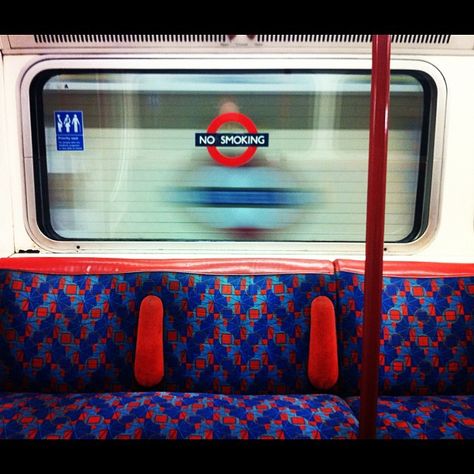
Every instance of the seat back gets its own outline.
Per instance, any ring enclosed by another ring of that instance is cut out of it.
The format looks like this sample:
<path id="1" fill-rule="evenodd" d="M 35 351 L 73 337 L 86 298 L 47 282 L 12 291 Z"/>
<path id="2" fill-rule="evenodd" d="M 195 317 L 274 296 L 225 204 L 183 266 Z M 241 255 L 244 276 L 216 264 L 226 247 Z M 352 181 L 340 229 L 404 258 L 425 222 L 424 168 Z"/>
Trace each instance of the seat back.
<path id="1" fill-rule="evenodd" d="M 161 390 L 221 393 L 303 393 L 312 391 L 307 374 L 310 311 L 312 300 L 319 295 L 328 296 L 335 304 L 335 282 L 332 262 L 326 261 L 241 261 L 221 260 L 217 264 L 201 261 L 135 261 L 96 259 L 32 259 L 3 259 L 0 273 L 0 391 L 74 392 L 120 391 L 138 389 L 133 374 L 133 366 L 139 306 L 146 295 L 156 295 L 162 300 L 164 312 L 164 378 L 157 388 Z"/>
<path id="2" fill-rule="evenodd" d="M 129 389 L 133 384 L 132 366 L 134 350 L 138 302 L 133 292 L 137 274 L 90 274 L 86 275 L 52 274 L 24 271 L 0 270 L 0 391 L 74 392 L 118 391 Z"/>
<path id="3" fill-rule="evenodd" d="M 473 341 L 474 323 L 474 264 L 452 264 L 413 262 L 384 262 L 384 269 L 380 342 L 379 393 L 397 395 L 465 394 L 474 393 L 474 345 Z M 340 369 L 339 387 L 347 395 L 359 394 L 359 388 L 362 354 L 362 333 L 364 290 L 364 262 L 347 260 L 335 260 L 338 301 L 337 305 Z"/>

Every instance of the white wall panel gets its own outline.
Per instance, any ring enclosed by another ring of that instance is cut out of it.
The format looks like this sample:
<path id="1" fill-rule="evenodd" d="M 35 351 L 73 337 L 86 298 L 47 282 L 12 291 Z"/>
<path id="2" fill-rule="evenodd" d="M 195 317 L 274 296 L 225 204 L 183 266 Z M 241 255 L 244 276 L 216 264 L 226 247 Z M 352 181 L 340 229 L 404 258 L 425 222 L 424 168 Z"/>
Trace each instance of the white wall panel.
<path id="1" fill-rule="evenodd" d="M 1 191 L 0 208 L 0 257 L 8 256 L 13 253 L 14 246 L 13 240 L 12 206 L 10 181 L 9 177 L 10 173 L 11 161 L 9 160 L 8 143 L 7 138 L 11 132 L 10 121 L 16 121 L 16 117 L 6 113 L 6 103 L 5 105 L 6 93 L 4 87 L 4 73 L 3 58 L 0 53 L 0 187 Z"/>
<path id="2" fill-rule="evenodd" d="M 439 209 L 433 217 L 437 228 L 420 246 L 388 246 L 387 258 L 401 260 L 474 261 L 474 135 L 474 57 L 465 55 L 453 57 L 443 56 L 411 56 L 404 59 L 430 63 L 437 67 L 446 80 L 447 90 L 447 106 L 446 123 L 441 126 L 443 137 L 438 135 L 437 140 L 445 143 L 436 153 L 435 162 L 443 165 L 440 184 Z M 32 61 L 33 57 L 11 55 L 4 58 L 4 88 L 0 100 L 4 100 L 7 119 L 5 125 L 0 121 L 7 139 L 0 142 L 1 166 L 0 183 L 4 197 L 0 206 L 2 237 L 0 244 L 2 256 L 11 253 L 12 245 L 11 233 L 14 228 L 15 249 L 38 248 L 33 242 L 28 231 L 25 217 L 26 202 L 24 184 L 23 155 L 21 147 L 23 139 L 29 141 L 28 130 L 24 136 L 20 128 L 19 88 L 19 77 L 26 64 Z M 203 245 L 158 244 L 153 248 L 143 249 L 148 254 L 155 251 L 157 255 L 202 256 L 242 255 L 323 257 L 327 258 L 354 257 L 363 258 L 363 246 L 358 244 L 341 246 L 323 243 L 319 245 L 306 244 L 289 246 L 282 243 L 277 245 L 265 242 L 254 244 L 248 242 L 245 246 L 230 248 L 207 247 Z M 105 243 L 101 252 L 110 255 L 123 255 L 120 247 Z M 346 222 L 350 225 L 354 220 L 353 213 L 348 211 Z M 235 64 L 237 68 L 246 62 L 239 57 Z M 192 59 L 189 64 L 194 67 L 200 61 Z M 346 157 L 346 166 L 350 166 L 351 154 Z M 134 255 L 145 255 L 138 247 Z M 397 146 L 396 137 L 392 134 L 393 146 Z M 9 208 L 13 210 L 13 225 L 10 215 Z M 8 160 L 8 169 L 5 173 L 5 159 Z M 348 189 L 356 183 L 345 183 Z M 81 251 L 88 253 L 87 244 Z M 404 183 L 405 177 L 400 175 L 400 181 Z"/>

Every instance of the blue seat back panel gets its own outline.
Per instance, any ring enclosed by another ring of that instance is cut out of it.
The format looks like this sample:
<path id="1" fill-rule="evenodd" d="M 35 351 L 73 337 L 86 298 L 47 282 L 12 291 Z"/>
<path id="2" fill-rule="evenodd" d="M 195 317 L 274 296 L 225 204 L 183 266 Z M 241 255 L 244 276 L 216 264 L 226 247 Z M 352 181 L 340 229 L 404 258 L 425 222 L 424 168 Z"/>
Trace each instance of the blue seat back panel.
<path id="1" fill-rule="evenodd" d="M 311 390 L 307 375 L 310 305 L 315 296 L 325 295 L 335 302 L 335 286 L 334 275 L 319 274 L 249 275 L 214 276 L 185 273 L 155 272 L 140 272 L 103 275 L 51 275 L 21 271 L 2 270 L 0 274 L 0 391 L 38 391 L 43 392 L 118 391 L 138 388 L 132 375 L 139 305 L 146 295 L 153 294 L 161 298 L 164 306 L 164 327 L 165 377 L 159 387 L 164 390 L 243 394 L 272 393 L 303 393 Z"/>
<path id="2" fill-rule="evenodd" d="M 432 278 L 384 277 L 382 300 L 382 323 L 380 339 L 379 389 L 381 394 L 402 395 L 469 394 L 474 393 L 474 345 L 473 341 L 474 325 L 474 276 Z M 338 271 L 336 275 L 338 288 L 339 348 L 341 374 L 340 387 L 346 394 L 358 394 L 362 354 L 362 326 L 363 322 L 364 276 L 354 272 Z"/>

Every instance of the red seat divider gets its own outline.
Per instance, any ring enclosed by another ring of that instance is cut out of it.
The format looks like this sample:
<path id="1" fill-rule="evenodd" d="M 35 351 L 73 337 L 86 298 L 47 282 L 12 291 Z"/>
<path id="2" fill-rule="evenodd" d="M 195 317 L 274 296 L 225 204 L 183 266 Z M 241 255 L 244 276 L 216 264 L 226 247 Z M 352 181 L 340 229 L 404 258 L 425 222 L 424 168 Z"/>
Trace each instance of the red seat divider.
<path id="1" fill-rule="evenodd" d="M 337 383 L 338 375 L 337 338 L 334 305 L 328 297 L 324 296 L 318 296 L 312 301 L 311 308 L 310 338 L 308 368 L 308 376 L 311 383 L 315 388 L 322 389 L 329 389 Z"/>
<path id="2" fill-rule="evenodd" d="M 156 296 L 150 295 L 144 298 L 140 306 L 138 322 L 137 340 L 134 367 L 134 374 L 137 381 L 142 386 L 149 387 L 157 385 L 162 379 L 164 375 L 163 333 L 163 306 L 160 298 Z"/>

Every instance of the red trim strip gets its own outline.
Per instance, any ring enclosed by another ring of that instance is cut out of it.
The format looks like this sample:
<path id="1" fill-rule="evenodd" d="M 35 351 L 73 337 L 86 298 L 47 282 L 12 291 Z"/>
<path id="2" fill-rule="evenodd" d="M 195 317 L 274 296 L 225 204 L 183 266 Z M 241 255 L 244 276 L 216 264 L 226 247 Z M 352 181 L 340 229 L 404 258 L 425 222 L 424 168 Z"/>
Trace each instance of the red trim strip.
<path id="1" fill-rule="evenodd" d="M 378 386 L 379 340 L 381 309 L 385 208 L 389 101 L 390 73 L 390 35 L 372 35 L 372 64 L 369 154 L 368 183 L 367 197 L 365 263 L 365 285 L 363 323 L 363 336 L 360 409 L 360 439 L 375 439 Z"/>
<path id="2" fill-rule="evenodd" d="M 424 262 L 384 261 L 383 270 L 383 275 L 389 277 L 416 278 L 430 278 L 451 277 L 474 276 L 474 263 L 453 263 L 431 262 Z M 343 271 L 364 274 L 365 270 L 365 262 L 360 260 L 338 259 L 334 261 L 336 273 Z"/>
<path id="3" fill-rule="evenodd" d="M 136 259 L 114 258 L 64 257 L 10 257 L 8 258 L 0 258 L 0 269 L 4 269 L 49 274 L 63 274 L 67 275 L 88 274 L 105 274 L 153 271 L 185 272 L 205 274 L 246 275 L 300 273 L 334 274 L 334 264 L 328 260 L 296 259 L 264 259 L 260 258 L 250 259 L 227 258 L 205 259 Z"/>
<path id="4" fill-rule="evenodd" d="M 163 305 L 160 298 L 154 295 L 150 295 L 144 298 L 140 306 L 138 323 L 136 349 L 134 365 L 134 374 L 136 379 L 139 384 L 145 387 L 151 387 L 160 383 L 164 375 L 163 327 Z"/>
<path id="5" fill-rule="evenodd" d="M 315 273 L 332 274 L 343 271 L 364 274 L 365 270 L 365 261 L 361 260 L 341 259 L 335 259 L 334 264 L 330 261 L 303 259 L 280 260 L 276 259 L 188 259 L 142 259 L 67 257 L 9 257 L 0 259 L 0 269 L 4 269 L 51 274 L 104 274 L 149 271 L 191 272 L 205 274 L 244 274 Z M 383 275 L 389 277 L 421 278 L 426 277 L 451 277 L 474 276 L 474 263 L 415 262 L 411 261 L 384 261 L 383 270 Z"/>
<path id="6" fill-rule="evenodd" d="M 310 336 L 308 366 L 308 377 L 312 385 L 317 389 L 328 390 L 336 384 L 338 377 L 338 367 L 337 344 L 336 326 L 334 305 L 328 297 L 320 296 L 312 300 L 311 309 Z"/>

